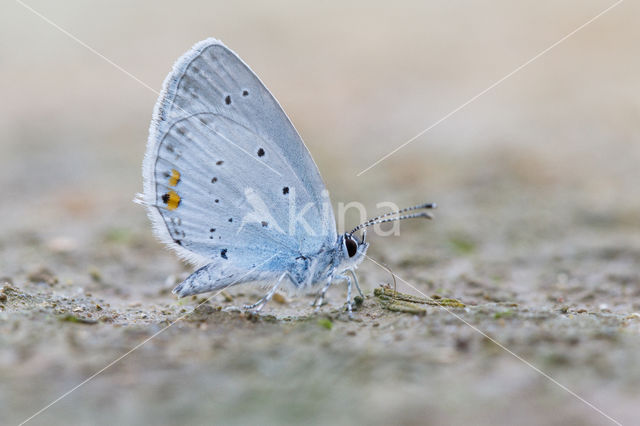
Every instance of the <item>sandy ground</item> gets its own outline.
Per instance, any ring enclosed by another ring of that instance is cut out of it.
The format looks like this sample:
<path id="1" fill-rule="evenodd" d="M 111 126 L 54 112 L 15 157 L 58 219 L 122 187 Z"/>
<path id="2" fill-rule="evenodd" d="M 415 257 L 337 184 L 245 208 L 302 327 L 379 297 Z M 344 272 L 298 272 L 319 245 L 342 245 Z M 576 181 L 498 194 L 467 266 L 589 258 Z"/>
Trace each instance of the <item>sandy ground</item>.
<path id="1" fill-rule="evenodd" d="M 610 5 L 603 1 L 467 4 L 432 2 L 390 7 L 387 3 L 264 4 L 154 3 L 152 7 L 119 2 L 55 5 L 35 0 L 29 4 L 156 90 L 175 59 L 194 42 L 210 35 L 223 39 L 255 69 L 280 100 L 302 134 L 325 179 L 334 203 L 361 201 L 373 216 L 380 201 L 405 205 L 431 200 L 439 203 L 435 221 L 404 223 L 399 237 L 373 237 L 369 255 L 394 269 L 401 292 L 459 299 L 466 308 L 427 307 L 426 316 L 390 312 L 372 292 L 391 280 L 388 273 L 366 260 L 358 273 L 367 297 L 351 321 L 343 312 L 344 286 L 331 289 L 328 304 L 317 314 L 308 307 L 314 296 L 282 296 L 255 318 L 227 308 L 256 300 L 261 293 L 250 287 L 236 287 L 203 303 L 203 296 L 178 301 L 169 291 L 191 271 L 153 239 L 144 210 L 130 201 L 141 188 L 140 169 L 150 114 L 157 95 L 73 41 L 15 2 L 1 5 L 0 37 L 0 174 L 3 184 L 0 244 L 0 424 L 18 424 L 104 368 L 111 366 L 31 420 L 29 424 L 514 424 L 612 424 L 637 424 L 640 416 L 640 270 L 640 102 L 637 5 L 626 1 L 378 166 L 357 178 L 357 173 Z M 358 220 L 352 213 L 343 227 L 353 226 Z"/>

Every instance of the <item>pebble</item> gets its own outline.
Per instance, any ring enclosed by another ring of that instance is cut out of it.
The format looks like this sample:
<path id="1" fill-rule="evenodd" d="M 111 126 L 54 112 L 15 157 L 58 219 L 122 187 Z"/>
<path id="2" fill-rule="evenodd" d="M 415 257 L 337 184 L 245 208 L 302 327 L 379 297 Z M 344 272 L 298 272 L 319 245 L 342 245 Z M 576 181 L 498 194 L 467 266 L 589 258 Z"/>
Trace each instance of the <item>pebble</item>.
<path id="1" fill-rule="evenodd" d="M 77 250 L 78 244 L 76 240 L 70 237 L 62 236 L 58 236 L 47 241 L 46 245 L 48 249 L 55 253 L 68 253 Z"/>

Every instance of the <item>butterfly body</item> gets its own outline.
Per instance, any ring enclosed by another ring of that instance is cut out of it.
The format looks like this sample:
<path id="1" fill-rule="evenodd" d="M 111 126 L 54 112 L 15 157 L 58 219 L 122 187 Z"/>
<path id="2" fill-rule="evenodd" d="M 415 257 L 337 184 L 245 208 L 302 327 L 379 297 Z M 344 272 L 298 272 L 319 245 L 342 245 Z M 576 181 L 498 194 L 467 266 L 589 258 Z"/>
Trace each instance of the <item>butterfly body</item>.
<path id="1" fill-rule="evenodd" d="M 266 257 L 271 259 L 259 267 L 255 263 L 244 267 L 233 266 L 229 267 L 222 261 L 214 261 L 199 269 L 174 289 L 174 293 L 181 297 L 228 287 L 232 285 L 250 282 L 265 285 L 273 284 L 283 273 L 287 273 L 285 283 L 291 291 L 300 292 L 313 290 L 319 283 L 325 285 L 330 283 L 346 271 L 355 269 L 363 259 L 369 244 L 361 245 L 358 253 L 351 257 L 344 247 L 344 235 L 341 235 L 333 246 L 322 247 L 318 252 L 305 254 L 299 253 L 295 257 L 281 253 L 274 256 L 272 252 L 253 257 L 260 258 Z"/>

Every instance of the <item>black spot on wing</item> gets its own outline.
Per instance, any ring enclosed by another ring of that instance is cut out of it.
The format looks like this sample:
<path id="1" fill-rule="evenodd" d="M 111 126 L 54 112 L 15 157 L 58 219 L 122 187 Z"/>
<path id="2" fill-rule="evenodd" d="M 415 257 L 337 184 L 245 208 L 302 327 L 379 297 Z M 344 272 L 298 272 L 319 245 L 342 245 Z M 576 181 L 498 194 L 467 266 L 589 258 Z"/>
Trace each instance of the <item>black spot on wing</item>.
<path id="1" fill-rule="evenodd" d="M 288 194 L 289 192 L 289 187 L 283 187 L 282 191 L 284 195 Z"/>
<path id="2" fill-rule="evenodd" d="M 216 183 L 218 181 L 217 177 L 213 177 L 211 180 L 211 183 Z"/>
<path id="3" fill-rule="evenodd" d="M 227 251 L 229 251 L 225 248 L 226 249 L 222 249 L 220 253 L 221 257 L 225 259 L 228 259 L 227 255 Z"/>
<path id="4" fill-rule="evenodd" d="M 249 95 L 249 92 L 247 90 L 243 90 L 242 95 L 242 96 L 246 96 L 245 97 Z"/>
<path id="5" fill-rule="evenodd" d="M 233 218 L 229 218 L 228 221 L 229 222 L 231 222 L 229 223 L 233 222 Z"/>
<path id="6" fill-rule="evenodd" d="M 231 103 L 231 99 L 230 95 L 227 95 L 225 98 L 225 103 L 226 105 L 230 105 Z"/>
<path id="7" fill-rule="evenodd" d="M 262 227 L 266 227 L 268 226 L 268 222 L 264 221 L 261 222 Z"/>
<path id="8" fill-rule="evenodd" d="M 216 165 L 221 165 L 224 163 L 222 162 L 224 161 L 220 160 L 216 162 Z"/>
<path id="9" fill-rule="evenodd" d="M 259 148 L 259 150 L 257 152 L 258 156 L 261 157 L 265 155 L 265 152 L 263 148 Z"/>

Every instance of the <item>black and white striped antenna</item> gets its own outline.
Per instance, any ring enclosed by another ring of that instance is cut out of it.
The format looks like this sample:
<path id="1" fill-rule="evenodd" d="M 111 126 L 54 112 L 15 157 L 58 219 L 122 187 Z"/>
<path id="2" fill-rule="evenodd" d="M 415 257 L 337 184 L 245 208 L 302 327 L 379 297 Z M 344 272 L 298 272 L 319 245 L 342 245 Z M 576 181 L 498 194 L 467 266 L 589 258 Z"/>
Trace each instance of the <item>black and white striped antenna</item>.
<path id="1" fill-rule="evenodd" d="M 422 218 L 432 219 L 433 217 L 430 213 L 426 212 L 415 213 L 403 215 L 402 214 L 410 211 L 426 209 L 434 209 L 438 207 L 435 203 L 426 203 L 383 214 L 368 220 L 354 228 L 349 234 L 356 232 L 361 229 L 381 223 L 385 223 L 407 219 Z M 389 216 L 401 215 L 394 217 Z"/>

